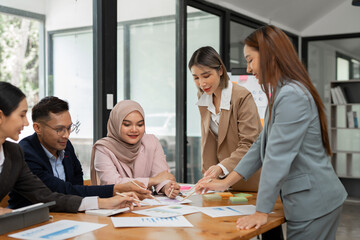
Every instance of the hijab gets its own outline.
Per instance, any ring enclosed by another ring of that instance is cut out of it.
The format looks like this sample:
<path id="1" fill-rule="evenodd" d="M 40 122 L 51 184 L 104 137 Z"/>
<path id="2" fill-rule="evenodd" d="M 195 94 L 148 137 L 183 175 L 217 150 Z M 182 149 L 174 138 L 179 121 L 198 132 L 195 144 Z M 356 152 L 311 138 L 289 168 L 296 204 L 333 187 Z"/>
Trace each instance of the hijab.
<path id="1" fill-rule="evenodd" d="M 94 167 L 94 163 L 95 151 L 96 146 L 104 146 L 110 150 L 116 157 L 119 161 L 125 164 L 133 171 L 134 162 L 138 155 L 140 151 L 141 139 L 135 144 L 130 144 L 126 142 L 121 139 L 121 128 L 123 121 L 127 115 L 134 111 L 138 111 L 144 119 L 144 113 L 143 109 L 140 104 L 134 101 L 130 100 L 124 100 L 117 103 L 112 110 L 110 114 L 107 126 L 107 136 L 97 141 L 94 145 L 92 150 L 91 165 L 91 177 L 92 181 L 96 179 L 96 172 Z"/>

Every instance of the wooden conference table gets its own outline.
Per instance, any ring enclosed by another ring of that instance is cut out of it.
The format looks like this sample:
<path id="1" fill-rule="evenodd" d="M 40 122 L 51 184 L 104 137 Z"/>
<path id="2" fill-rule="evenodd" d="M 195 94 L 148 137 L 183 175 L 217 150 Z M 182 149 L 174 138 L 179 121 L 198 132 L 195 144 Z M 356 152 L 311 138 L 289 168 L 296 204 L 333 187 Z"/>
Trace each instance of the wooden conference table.
<path id="1" fill-rule="evenodd" d="M 213 218 L 201 213 L 196 213 L 185 215 L 186 219 L 194 225 L 194 227 L 182 228 L 114 228 L 110 217 L 105 217 L 89 215 L 82 213 L 75 214 L 63 213 L 57 213 L 51 212 L 53 219 L 43 223 L 2 235 L 0 235 L 0 239 L 14 239 L 7 236 L 13 233 L 22 231 L 60 220 L 71 220 L 106 224 L 108 225 L 95 231 L 80 235 L 73 239 L 138 239 L 145 240 L 149 239 L 160 240 L 197 239 L 195 240 L 212 239 L 249 239 L 278 226 L 285 222 L 282 205 L 279 198 L 273 210 L 274 213 L 270 214 L 268 219 L 268 223 L 263 226 L 259 229 L 241 230 L 236 230 L 235 223 L 239 216 Z M 188 205 L 204 207 L 232 205 L 229 200 L 215 201 L 206 201 L 202 199 L 201 195 L 194 195 L 189 198 L 193 202 Z M 115 217 L 125 217 L 143 216 L 129 212 L 115 215 Z M 256 205 L 256 193 L 250 193 L 254 195 L 249 198 L 248 204 Z"/>

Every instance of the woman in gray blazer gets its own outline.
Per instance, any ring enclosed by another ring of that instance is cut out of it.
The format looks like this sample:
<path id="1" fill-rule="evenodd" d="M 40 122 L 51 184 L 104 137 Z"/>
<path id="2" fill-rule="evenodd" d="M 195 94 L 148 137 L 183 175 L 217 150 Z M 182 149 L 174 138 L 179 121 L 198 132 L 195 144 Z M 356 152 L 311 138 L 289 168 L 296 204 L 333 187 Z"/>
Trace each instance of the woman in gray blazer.
<path id="1" fill-rule="evenodd" d="M 232 172 L 223 180 L 214 180 L 208 184 L 204 178 L 197 189 L 225 190 L 233 183 L 242 179 L 246 180 L 262 166 L 255 214 L 237 219 L 237 228 L 241 229 L 258 228 L 267 222 L 268 215 L 272 210 L 278 196 L 280 194 L 283 204 L 285 216 L 287 220 L 287 239 L 293 240 L 302 239 L 335 239 L 336 231 L 338 225 L 343 203 L 347 196 L 346 191 L 336 175 L 330 162 L 331 151 L 324 106 L 304 67 L 301 63 L 292 44 L 284 32 L 273 26 L 265 26 L 258 29 L 245 39 L 244 55 L 248 63 L 247 71 L 256 77 L 268 97 L 269 104 L 266 114 L 264 128 L 257 140 Z"/>

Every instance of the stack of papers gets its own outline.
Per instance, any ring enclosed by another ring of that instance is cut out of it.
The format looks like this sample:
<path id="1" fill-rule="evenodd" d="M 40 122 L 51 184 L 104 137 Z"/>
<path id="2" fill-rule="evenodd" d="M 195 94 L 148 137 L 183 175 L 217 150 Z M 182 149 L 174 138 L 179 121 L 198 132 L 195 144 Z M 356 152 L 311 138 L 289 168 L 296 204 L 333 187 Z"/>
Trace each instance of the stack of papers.
<path id="1" fill-rule="evenodd" d="M 183 205 L 169 205 L 167 206 L 157 207 L 153 208 L 135 211 L 132 212 L 135 213 L 149 216 L 154 217 L 172 217 L 199 212 L 199 208 L 198 207 Z"/>
<path id="2" fill-rule="evenodd" d="M 116 209 L 104 209 L 90 210 L 86 210 L 85 213 L 90 215 L 103 216 L 110 216 L 118 214 L 123 212 L 131 210 L 127 207 L 126 208 Z"/>
<path id="3" fill-rule="evenodd" d="M 241 215 L 250 215 L 255 213 L 257 208 L 253 205 L 237 205 L 235 206 L 227 206 L 209 207 L 205 207 L 199 208 L 200 211 L 205 214 L 213 218 L 218 217 L 236 216 Z"/>
<path id="4" fill-rule="evenodd" d="M 145 199 L 141 201 L 141 205 L 172 205 L 188 203 L 192 202 L 191 200 L 187 199 L 186 198 L 183 202 L 183 197 L 178 196 L 174 199 L 169 198 L 165 196 L 160 196 L 162 197 L 155 197 L 161 202 L 159 202 L 154 199 Z"/>
<path id="5" fill-rule="evenodd" d="M 193 225 L 183 216 L 180 216 L 176 217 L 163 218 L 143 217 L 111 217 L 114 227 L 193 227 Z"/>
<path id="6" fill-rule="evenodd" d="M 9 235 L 10 237 L 22 239 L 66 239 L 74 237 L 78 235 L 92 231 L 106 226 L 106 224 L 98 224 L 86 222 L 73 221 L 69 220 L 63 220 L 48 224 L 35 228 L 30 229 L 25 231 Z"/>

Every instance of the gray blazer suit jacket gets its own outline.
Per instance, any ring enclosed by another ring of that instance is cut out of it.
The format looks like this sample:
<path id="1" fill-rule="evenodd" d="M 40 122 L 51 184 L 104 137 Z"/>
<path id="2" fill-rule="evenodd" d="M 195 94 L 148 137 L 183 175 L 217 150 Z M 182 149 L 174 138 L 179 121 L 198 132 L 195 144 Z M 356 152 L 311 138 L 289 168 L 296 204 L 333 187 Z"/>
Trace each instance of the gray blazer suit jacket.
<path id="1" fill-rule="evenodd" d="M 256 170 L 262 167 L 256 209 L 261 212 L 270 213 L 280 192 L 282 200 L 285 216 L 289 221 L 306 221 L 323 216 L 342 205 L 347 196 L 345 189 L 334 171 L 322 142 L 320 122 L 316 105 L 311 95 L 303 85 L 288 81 L 282 86 L 278 86 L 272 111 L 270 122 L 268 122 L 268 111 L 266 114 L 264 128 L 258 139 L 239 163 L 234 170 L 246 179 L 250 177 Z"/>
<path id="2" fill-rule="evenodd" d="M 51 211 L 72 212 L 76 213 L 82 201 L 82 197 L 71 195 L 66 195 L 59 193 L 53 192 L 45 186 L 45 185 L 37 176 L 32 173 L 25 162 L 23 153 L 19 145 L 11 142 L 5 141 L 3 147 L 5 158 L 2 171 L 0 175 L 0 200 L 4 198 L 10 191 L 14 191 L 27 199 L 32 203 L 56 201 L 56 205 L 50 207 Z"/>

